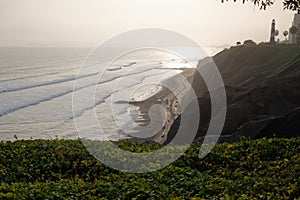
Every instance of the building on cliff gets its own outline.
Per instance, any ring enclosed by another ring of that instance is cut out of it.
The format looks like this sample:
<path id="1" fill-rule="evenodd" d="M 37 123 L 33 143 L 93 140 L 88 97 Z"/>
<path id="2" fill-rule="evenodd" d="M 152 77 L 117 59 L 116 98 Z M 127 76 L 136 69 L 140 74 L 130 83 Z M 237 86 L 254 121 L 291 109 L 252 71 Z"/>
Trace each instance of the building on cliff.
<path id="1" fill-rule="evenodd" d="M 297 32 L 295 34 L 291 34 L 291 31 L 289 34 L 289 43 L 292 44 L 300 44 L 300 9 L 297 14 L 294 15 L 294 20 L 293 18 L 292 26 L 296 27 L 297 28 Z"/>

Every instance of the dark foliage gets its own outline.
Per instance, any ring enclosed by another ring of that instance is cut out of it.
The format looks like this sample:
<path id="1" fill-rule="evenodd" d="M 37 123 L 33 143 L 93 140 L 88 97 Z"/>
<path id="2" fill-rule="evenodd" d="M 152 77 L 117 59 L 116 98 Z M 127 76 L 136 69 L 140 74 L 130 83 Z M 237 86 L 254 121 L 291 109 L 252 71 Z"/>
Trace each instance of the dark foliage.
<path id="1" fill-rule="evenodd" d="M 223 197 L 227 199 L 292 199 L 300 197 L 300 156 L 300 139 L 265 139 L 249 141 L 243 140 L 238 143 L 217 145 L 209 155 L 202 159 L 197 156 L 202 144 L 194 144 L 189 149 L 180 159 L 167 167 L 156 172 L 141 174 L 130 174 L 114 170 L 104 165 L 91 156 L 79 140 L 53 140 L 49 141 L 45 140 L 6 142 L 0 142 L 0 199 L 136 199 L 190 199 L 194 198 L 219 199 Z M 128 142 L 116 142 L 121 147 L 136 152 L 140 152 L 158 149 L 160 147 L 147 144 L 142 145 Z"/>
<path id="2" fill-rule="evenodd" d="M 283 8 L 289 10 L 294 10 L 292 11 L 299 10 L 300 8 L 300 0 L 283 0 Z M 246 1 L 250 1 L 255 5 L 260 7 L 260 9 L 265 9 L 270 6 L 274 4 L 275 0 L 241 0 L 244 4 Z M 221 0 L 222 4 L 224 1 L 224 0 Z M 235 2 L 238 0 L 232 0 Z M 226 0 L 227 1 L 229 0 Z"/>

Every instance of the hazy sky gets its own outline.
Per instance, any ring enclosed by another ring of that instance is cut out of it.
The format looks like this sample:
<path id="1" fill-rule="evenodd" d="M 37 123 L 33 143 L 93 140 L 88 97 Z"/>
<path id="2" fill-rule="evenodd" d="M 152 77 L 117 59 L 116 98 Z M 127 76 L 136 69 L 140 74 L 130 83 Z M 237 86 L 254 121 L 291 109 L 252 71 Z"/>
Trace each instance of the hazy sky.
<path id="1" fill-rule="evenodd" d="M 233 2 L 222 4 L 220 0 L 0 0 L 0 46 L 48 45 L 53 46 L 59 45 L 64 46 L 94 46 L 113 36 L 122 32 L 140 28 L 162 28 L 172 30 L 178 32 L 187 36 L 204 46 L 216 45 L 233 44 L 237 41 L 243 41 L 249 38 L 254 39 L 256 42 L 269 40 L 271 19 L 275 18 L 277 22 L 277 28 L 280 32 L 280 38 L 283 38 L 282 31 L 287 29 L 291 26 L 291 22 L 293 18 L 293 12 L 289 11 L 283 11 L 282 6 L 282 2 L 278 0 L 275 5 L 270 8 L 266 11 L 262 11 L 255 7 L 250 3 L 245 4 Z"/>

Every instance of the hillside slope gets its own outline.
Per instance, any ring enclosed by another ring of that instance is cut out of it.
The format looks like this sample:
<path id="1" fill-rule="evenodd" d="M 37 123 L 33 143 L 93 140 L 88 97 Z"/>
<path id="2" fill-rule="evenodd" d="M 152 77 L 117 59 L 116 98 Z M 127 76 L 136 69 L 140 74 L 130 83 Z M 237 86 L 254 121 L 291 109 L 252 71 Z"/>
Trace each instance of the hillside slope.
<path id="1" fill-rule="evenodd" d="M 241 86 L 249 88 L 255 87 L 259 84 L 266 83 L 278 80 L 283 84 L 282 79 L 299 78 L 300 72 L 299 68 L 300 64 L 300 47 L 296 46 L 291 46 L 276 45 L 272 46 L 245 46 L 233 47 L 229 50 L 225 50 L 213 57 L 213 59 L 218 67 L 222 75 L 225 85 L 230 86 Z"/>
<path id="2" fill-rule="evenodd" d="M 226 120 L 222 135 L 231 135 L 233 134 L 247 136 L 251 138 L 259 138 L 265 136 L 269 136 L 276 135 L 280 137 L 291 137 L 300 135 L 300 112 L 298 108 L 300 105 L 300 46 L 272 45 L 262 45 L 260 46 L 242 46 L 234 47 L 223 51 L 214 56 L 213 59 L 219 70 L 223 79 L 225 86 L 227 98 L 227 113 Z M 198 137 L 205 135 L 211 116 L 210 109 L 210 97 L 203 80 L 198 74 L 193 86 L 200 96 L 198 100 L 201 112 L 201 119 L 198 132 Z M 173 125 L 169 133 L 168 142 L 175 135 L 180 122 L 180 118 L 178 118 Z M 211 63 L 206 58 L 198 63 L 198 68 L 205 67 L 208 71 Z M 290 131 L 288 134 L 286 130 Z"/>

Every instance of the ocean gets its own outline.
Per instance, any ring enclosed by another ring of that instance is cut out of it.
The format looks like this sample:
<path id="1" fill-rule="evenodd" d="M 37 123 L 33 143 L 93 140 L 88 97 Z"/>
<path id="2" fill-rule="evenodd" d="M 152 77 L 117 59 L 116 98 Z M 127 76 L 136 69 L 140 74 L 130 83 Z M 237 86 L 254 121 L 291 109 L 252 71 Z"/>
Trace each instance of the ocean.
<path id="1" fill-rule="evenodd" d="M 135 88 L 136 92 L 132 94 L 134 99 L 145 99 L 150 95 L 157 92 L 158 87 L 151 85 L 144 86 L 147 82 L 158 83 L 163 80 L 181 72 L 180 68 L 185 67 L 190 67 L 186 60 L 160 50 L 145 50 L 134 52 L 130 54 L 122 56 L 109 65 L 97 86 L 95 105 L 86 105 L 82 107 L 82 112 L 76 113 L 73 117 L 72 106 L 72 96 L 74 84 L 77 73 L 85 59 L 91 50 L 90 48 L 51 48 L 29 47 L 0 47 L 0 54 L 0 140 L 31 139 L 52 139 L 57 138 L 72 139 L 79 138 L 74 123 L 74 117 L 79 119 L 90 112 L 95 112 L 97 117 L 101 122 L 101 126 L 106 137 L 96 137 L 91 135 L 91 139 L 99 139 L 108 138 L 112 140 L 116 140 L 123 137 L 119 131 L 111 131 L 116 125 L 112 116 L 110 107 L 112 95 L 118 96 L 118 101 L 126 101 L 129 99 L 122 99 L 126 92 L 127 88 Z M 100 76 L 93 74 L 86 74 L 77 78 L 88 81 L 92 76 Z M 116 91 L 114 89 L 125 76 L 127 81 Z M 188 58 L 196 64 L 200 57 Z M 127 110 L 114 110 L 121 116 Z M 118 124 L 125 125 L 128 118 Z"/>

